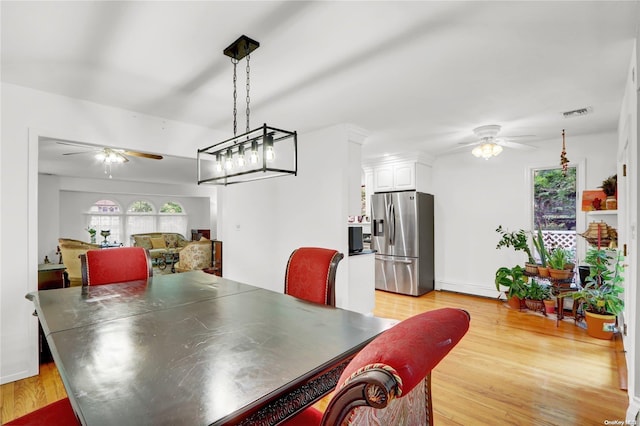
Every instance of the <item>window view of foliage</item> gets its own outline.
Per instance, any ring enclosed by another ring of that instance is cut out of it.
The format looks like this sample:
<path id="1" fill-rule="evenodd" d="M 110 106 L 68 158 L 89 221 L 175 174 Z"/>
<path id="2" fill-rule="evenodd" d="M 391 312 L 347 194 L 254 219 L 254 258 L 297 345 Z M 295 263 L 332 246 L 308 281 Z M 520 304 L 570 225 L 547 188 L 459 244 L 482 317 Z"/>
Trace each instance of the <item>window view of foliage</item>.
<path id="1" fill-rule="evenodd" d="M 136 202 L 132 203 L 128 210 L 128 212 L 137 213 L 149 213 L 153 212 L 153 209 L 152 205 L 145 201 L 134 201 Z"/>
<path id="2" fill-rule="evenodd" d="M 160 210 L 161 213 L 174 213 L 172 214 L 179 213 L 183 213 L 183 211 L 182 207 L 178 204 L 174 202 L 168 202 L 164 204 Z"/>
<path id="3" fill-rule="evenodd" d="M 535 228 L 539 228 L 543 230 L 552 230 L 575 231 L 576 227 L 576 167 L 570 167 L 564 177 L 561 169 L 552 169 L 538 170 L 534 172 L 534 218 Z"/>

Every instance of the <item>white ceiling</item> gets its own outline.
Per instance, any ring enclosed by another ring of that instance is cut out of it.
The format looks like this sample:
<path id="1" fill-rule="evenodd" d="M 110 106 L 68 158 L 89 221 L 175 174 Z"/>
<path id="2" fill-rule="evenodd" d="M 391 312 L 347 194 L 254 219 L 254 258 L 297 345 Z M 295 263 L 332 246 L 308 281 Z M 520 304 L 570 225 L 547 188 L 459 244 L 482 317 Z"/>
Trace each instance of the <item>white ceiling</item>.
<path id="1" fill-rule="evenodd" d="M 202 125 L 232 133 L 232 66 L 222 50 L 243 33 L 260 42 L 261 46 L 251 56 L 251 127 L 264 123 L 300 133 L 340 123 L 352 123 L 370 132 L 362 151 L 366 159 L 389 153 L 422 152 L 436 157 L 477 139 L 471 129 L 486 124 L 501 124 L 501 136 L 534 135 L 519 140 L 532 145 L 559 140 L 562 128 L 571 136 L 612 131 L 616 128 L 636 26 L 640 23 L 638 1 L 491 1 L 358 1 L 304 2 L 300 1 L 100 2 L 2 2 L 2 81 L 170 119 Z M 41 151 L 41 171 L 59 173 L 42 168 L 67 158 L 78 162 L 79 156 L 61 156 L 56 148 Z M 239 128 L 244 129 L 244 60 L 239 67 Z M 590 106 L 591 114 L 569 119 L 562 118 L 562 112 Z M 141 160 L 137 170 L 145 175 L 144 168 L 162 162 L 166 178 L 169 160 Z M 193 183 L 195 165 L 184 175 Z M 66 165 L 58 170 L 75 169 Z"/>

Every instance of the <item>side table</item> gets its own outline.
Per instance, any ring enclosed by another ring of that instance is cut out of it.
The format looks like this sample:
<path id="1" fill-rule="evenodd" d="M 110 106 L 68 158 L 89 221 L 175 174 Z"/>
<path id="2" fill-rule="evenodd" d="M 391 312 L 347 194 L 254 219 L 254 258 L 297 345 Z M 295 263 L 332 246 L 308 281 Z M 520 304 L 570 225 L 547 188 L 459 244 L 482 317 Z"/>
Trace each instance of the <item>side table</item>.
<path id="1" fill-rule="evenodd" d="M 171 250 L 163 254 L 157 261 L 157 265 L 159 269 L 163 270 L 168 266 L 166 265 L 171 265 L 171 272 L 175 274 L 175 263 L 177 263 L 179 259 L 179 252 Z"/>

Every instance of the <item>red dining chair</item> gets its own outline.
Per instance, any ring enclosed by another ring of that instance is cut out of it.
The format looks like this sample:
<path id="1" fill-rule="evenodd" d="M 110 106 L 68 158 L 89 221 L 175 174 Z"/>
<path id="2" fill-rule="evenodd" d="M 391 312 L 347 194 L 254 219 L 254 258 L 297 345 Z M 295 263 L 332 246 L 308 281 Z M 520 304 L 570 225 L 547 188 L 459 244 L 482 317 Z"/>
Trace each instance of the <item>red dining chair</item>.
<path id="1" fill-rule="evenodd" d="M 431 385 L 431 371 L 465 335 L 469 327 L 470 316 L 466 311 L 452 308 L 444 308 L 419 314 L 403 321 L 378 336 L 356 355 L 343 372 L 338 381 L 335 393 L 324 413 L 311 406 L 285 422 L 286 426 L 309 426 L 313 425 L 332 426 L 345 424 L 356 425 L 433 425 L 433 415 Z"/>
<path id="2" fill-rule="evenodd" d="M 120 247 L 118 248 L 112 248 L 87 251 L 85 255 L 80 255 L 81 262 L 82 282 L 82 286 L 90 286 L 117 283 L 138 280 L 145 280 L 153 276 L 153 270 L 150 255 L 148 250 L 142 247 Z"/>
<path id="3" fill-rule="evenodd" d="M 285 278 L 285 293 L 304 300 L 335 307 L 335 281 L 338 264 L 344 256 L 336 250 L 313 247 L 302 247 L 293 251 L 288 260 Z"/>
<path id="4" fill-rule="evenodd" d="M 62 399 L 23 416 L 3 424 L 9 426 L 66 426 L 81 425 L 76 416 L 68 398 Z"/>

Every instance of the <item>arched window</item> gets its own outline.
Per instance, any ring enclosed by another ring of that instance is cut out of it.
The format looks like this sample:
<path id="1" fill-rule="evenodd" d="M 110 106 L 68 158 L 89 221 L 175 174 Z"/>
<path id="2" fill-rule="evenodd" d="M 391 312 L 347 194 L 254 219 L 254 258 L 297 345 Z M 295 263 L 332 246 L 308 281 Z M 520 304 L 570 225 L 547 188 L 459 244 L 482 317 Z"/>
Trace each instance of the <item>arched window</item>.
<path id="1" fill-rule="evenodd" d="M 143 200 L 136 200 L 131 204 L 127 210 L 127 234 L 129 235 L 142 233 L 155 232 L 155 208 L 150 202 Z"/>
<path id="2" fill-rule="evenodd" d="M 105 236 L 101 236 L 101 231 L 109 231 L 109 236 L 106 238 L 108 242 L 122 242 L 122 224 L 120 207 L 115 201 L 103 199 L 96 202 L 89 208 L 88 223 L 86 227 L 96 229 L 97 233 L 97 241 L 100 242 L 104 241 Z"/>
<path id="3" fill-rule="evenodd" d="M 184 209 L 179 203 L 170 201 L 164 204 L 160 209 L 160 213 L 158 217 L 158 230 L 161 232 L 176 232 L 183 235 L 187 235 L 188 218 Z"/>

